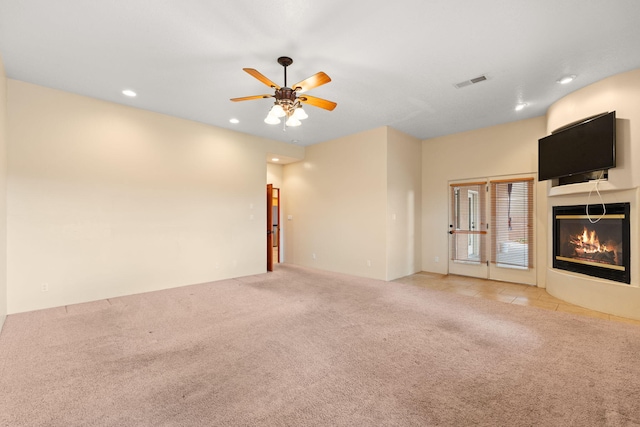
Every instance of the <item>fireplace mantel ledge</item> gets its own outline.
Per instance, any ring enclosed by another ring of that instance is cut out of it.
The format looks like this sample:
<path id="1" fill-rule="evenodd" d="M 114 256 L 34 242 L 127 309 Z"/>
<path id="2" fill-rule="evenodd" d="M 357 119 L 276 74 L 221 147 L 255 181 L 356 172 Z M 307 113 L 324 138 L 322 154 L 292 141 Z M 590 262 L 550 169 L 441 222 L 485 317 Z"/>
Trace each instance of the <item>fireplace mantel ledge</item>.
<path id="1" fill-rule="evenodd" d="M 576 194 L 587 194 L 592 191 L 595 193 L 595 185 L 596 181 L 588 181 L 590 182 L 571 184 L 552 187 L 549 183 L 549 188 L 548 193 L 549 197 Z M 598 191 L 602 192 L 613 191 L 622 191 L 631 189 L 633 187 L 618 187 L 607 181 L 600 181 L 598 184 Z"/>

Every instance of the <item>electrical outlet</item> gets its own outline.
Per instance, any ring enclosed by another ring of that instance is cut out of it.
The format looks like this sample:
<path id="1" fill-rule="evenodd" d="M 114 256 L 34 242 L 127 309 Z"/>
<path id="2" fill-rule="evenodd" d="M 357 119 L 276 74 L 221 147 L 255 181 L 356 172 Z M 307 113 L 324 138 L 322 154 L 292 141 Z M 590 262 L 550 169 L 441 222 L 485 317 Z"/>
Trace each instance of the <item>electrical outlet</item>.
<path id="1" fill-rule="evenodd" d="M 316 260 L 314 259 L 316 259 L 316 254 L 314 253 L 312 253 L 312 259 Z"/>
<path id="2" fill-rule="evenodd" d="M 439 258 L 437 255 L 434 259 L 435 263 L 439 263 Z"/>
<path id="3" fill-rule="evenodd" d="M 42 283 L 41 288 L 42 292 L 47 292 L 49 289 L 49 284 L 45 282 L 46 283 Z"/>
<path id="4" fill-rule="evenodd" d="M 367 266 L 370 267 L 371 267 L 372 263 L 371 265 L 371 260 L 367 260 Z"/>

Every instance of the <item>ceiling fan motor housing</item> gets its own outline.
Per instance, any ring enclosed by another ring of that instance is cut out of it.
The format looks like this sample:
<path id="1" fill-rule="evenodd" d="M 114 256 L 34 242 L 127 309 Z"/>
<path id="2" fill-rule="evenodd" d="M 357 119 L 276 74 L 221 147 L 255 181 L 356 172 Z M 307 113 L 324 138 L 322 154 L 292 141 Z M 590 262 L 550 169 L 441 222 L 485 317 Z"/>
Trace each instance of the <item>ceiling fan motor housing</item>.
<path id="1" fill-rule="evenodd" d="M 282 87 L 282 88 L 276 90 L 275 92 L 275 96 L 276 100 L 281 101 L 294 103 L 295 102 L 297 98 L 296 91 L 290 88 L 286 87 Z"/>
<path id="2" fill-rule="evenodd" d="M 295 109 L 301 106 L 300 102 L 297 98 L 296 91 L 290 88 L 286 87 L 281 88 L 276 90 L 275 95 L 275 104 L 280 105 L 287 116 L 289 116 L 293 113 Z"/>

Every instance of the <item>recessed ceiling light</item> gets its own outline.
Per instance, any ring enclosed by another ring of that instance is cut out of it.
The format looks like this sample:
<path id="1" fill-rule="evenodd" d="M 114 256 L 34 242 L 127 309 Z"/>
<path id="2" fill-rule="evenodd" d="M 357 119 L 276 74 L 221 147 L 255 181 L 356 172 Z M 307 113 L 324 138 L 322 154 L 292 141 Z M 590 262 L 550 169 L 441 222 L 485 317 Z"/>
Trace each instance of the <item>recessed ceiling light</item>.
<path id="1" fill-rule="evenodd" d="M 232 118 L 228 121 L 233 124 L 238 124 L 239 122 L 240 121 L 236 118 Z"/>
<path id="2" fill-rule="evenodd" d="M 562 84 L 567 84 L 573 81 L 576 77 L 576 75 L 567 75 L 557 80 L 557 83 Z"/>
<path id="3" fill-rule="evenodd" d="M 520 103 L 516 105 L 515 110 L 516 111 L 520 111 L 525 108 L 525 107 L 529 105 L 526 103 Z"/>
<path id="4" fill-rule="evenodd" d="M 277 162 L 281 159 L 277 158 L 275 158 L 275 157 L 271 159 L 272 161 Z"/>
<path id="5" fill-rule="evenodd" d="M 122 91 L 122 94 L 128 97 L 136 97 L 137 95 L 135 91 L 128 89 L 126 89 Z"/>

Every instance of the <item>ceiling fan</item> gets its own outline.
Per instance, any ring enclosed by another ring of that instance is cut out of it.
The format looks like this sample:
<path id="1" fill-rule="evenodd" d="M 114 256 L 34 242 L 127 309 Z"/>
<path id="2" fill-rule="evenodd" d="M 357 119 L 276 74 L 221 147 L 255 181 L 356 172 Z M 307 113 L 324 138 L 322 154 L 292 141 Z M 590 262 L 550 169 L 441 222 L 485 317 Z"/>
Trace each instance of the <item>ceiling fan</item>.
<path id="1" fill-rule="evenodd" d="M 290 87 L 287 86 L 287 67 L 293 63 L 292 59 L 288 57 L 280 57 L 276 61 L 284 67 L 284 86 L 282 87 L 273 82 L 256 70 L 251 68 L 243 68 L 243 70 L 261 82 L 275 90 L 274 94 L 257 95 L 230 99 L 234 102 L 266 98 L 275 98 L 275 102 L 264 121 L 269 124 L 276 124 L 280 123 L 280 118 L 286 117 L 285 126 L 298 126 L 302 123 L 299 121 L 308 117 L 302 108 L 303 103 L 331 111 L 338 105 L 334 102 L 308 95 L 300 95 L 309 90 L 327 83 L 331 81 L 330 77 L 323 72 L 319 72 L 310 77 L 295 84 Z"/>

